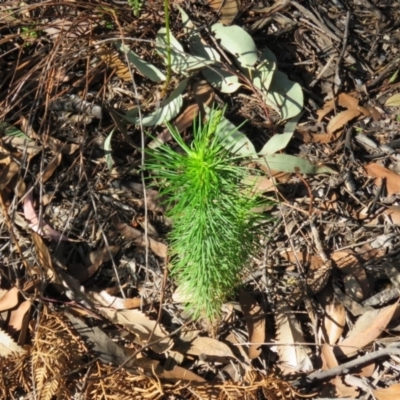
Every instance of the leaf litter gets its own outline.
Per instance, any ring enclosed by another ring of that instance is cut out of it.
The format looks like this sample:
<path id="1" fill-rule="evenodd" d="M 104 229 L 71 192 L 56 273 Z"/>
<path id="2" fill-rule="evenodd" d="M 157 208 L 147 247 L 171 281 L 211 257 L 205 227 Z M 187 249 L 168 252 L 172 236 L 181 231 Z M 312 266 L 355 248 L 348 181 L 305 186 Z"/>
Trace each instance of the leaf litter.
<path id="1" fill-rule="evenodd" d="M 180 395 L 189 398 L 295 398 L 315 392 L 329 396 L 364 398 L 371 393 L 379 400 L 396 399 L 399 384 L 396 357 L 399 327 L 398 208 L 398 135 L 399 129 L 398 78 L 395 72 L 396 48 L 388 39 L 390 26 L 400 15 L 397 3 L 364 7 L 350 3 L 350 17 L 339 3 L 325 5 L 282 1 L 265 8 L 229 1 L 171 7 L 174 47 L 172 84 L 164 95 L 165 63 L 163 19 L 159 3 L 144 4 L 136 18 L 127 4 L 93 2 L 83 8 L 73 3 L 40 5 L 31 0 L 20 6 L 7 1 L 0 6 L 1 60 L 0 184 L 2 269 L 0 308 L 2 312 L 2 379 L 0 398 L 36 392 L 38 398 L 99 395 L 103 384 L 112 398 L 156 398 Z M 247 157 L 247 163 L 260 174 L 248 176 L 255 192 L 274 197 L 276 205 L 265 214 L 265 233 L 259 237 L 265 253 L 255 254 L 241 279 L 243 286 L 225 305 L 218 327 L 189 320 L 180 299 L 173 300 L 175 282 L 168 274 L 168 234 L 172 222 L 165 218 L 166 203 L 143 175 L 141 146 L 147 147 L 154 140 L 174 146 L 163 125 L 169 120 L 190 144 L 193 118 L 207 118 L 207 107 L 228 105 L 220 132 L 237 129 L 233 141 L 224 145 Z M 323 372 L 338 371 L 323 383 L 297 384 L 322 365 Z M 362 366 L 341 367 L 364 358 L 364 387 L 354 379 Z M 188 347 L 180 343 L 190 330 L 196 334 Z M 203 93 L 195 87 L 203 76 L 208 82 Z M 315 322 L 316 311 L 322 312 L 321 325 Z M 77 370 L 75 382 L 64 374 Z M 384 349 L 385 359 L 372 358 Z M 316 282 L 325 286 L 315 291 Z M 388 336 L 396 343 L 388 346 Z"/>

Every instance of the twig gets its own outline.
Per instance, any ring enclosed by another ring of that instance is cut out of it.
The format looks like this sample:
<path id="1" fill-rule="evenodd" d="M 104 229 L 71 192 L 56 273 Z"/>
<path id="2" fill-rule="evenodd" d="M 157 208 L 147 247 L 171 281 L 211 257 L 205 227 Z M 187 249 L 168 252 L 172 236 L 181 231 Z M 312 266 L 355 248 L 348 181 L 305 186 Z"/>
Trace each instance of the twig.
<path id="1" fill-rule="evenodd" d="M 386 357 L 391 355 L 395 355 L 400 356 L 400 347 L 390 347 L 371 353 L 367 354 L 356 359 L 343 364 L 325 371 L 317 371 L 312 373 L 306 377 L 296 380 L 291 384 L 296 387 L 301 385 L 314 383 L 320 381 L 321 381 L 340 375 L 348 373 L 350 369 L 358 367 L 362 365 L 367 364 L 379 358 Z"/>
<path id="2" fill-rule="evenodd" d="M 346 48 L 348 39 L 350 16 L 350 11 L 348 11 L 346 15 L 345 30 L 344 30 L 342 47 L 341 52 L 338 58 L 335 71 L 334 84 L 334 93 L 336 94 L 340 88 L 341 86 L 341 80 L 339 76 L 340 66 L 340 64 L 343 58 Z"/>

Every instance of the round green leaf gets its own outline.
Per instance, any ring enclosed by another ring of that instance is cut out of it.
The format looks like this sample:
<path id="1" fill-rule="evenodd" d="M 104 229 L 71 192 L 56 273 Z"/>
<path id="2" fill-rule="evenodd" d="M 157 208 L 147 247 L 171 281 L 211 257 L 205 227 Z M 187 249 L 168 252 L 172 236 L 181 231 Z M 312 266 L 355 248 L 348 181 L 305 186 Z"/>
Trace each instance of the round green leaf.
<path id="1" fill-rule="evenodd" d="M 235 57 L 239 65 L 244 68 L 250 68 L 254 66 L 258 59 L 256 46 L 251 36 L 243 29 L 237 25 L 225 26 L 220 23 L 216 23 L 211 28 L 214 33 L 216 38 L 220 40 L 221 46 Z"/>

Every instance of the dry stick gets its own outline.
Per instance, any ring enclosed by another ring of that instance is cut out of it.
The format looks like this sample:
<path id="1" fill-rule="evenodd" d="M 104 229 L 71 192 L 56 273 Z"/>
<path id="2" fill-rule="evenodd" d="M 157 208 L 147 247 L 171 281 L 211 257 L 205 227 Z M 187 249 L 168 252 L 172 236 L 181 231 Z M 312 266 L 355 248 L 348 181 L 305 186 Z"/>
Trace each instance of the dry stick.
<path id="1" fill-rule="evenodd" d="M 371 353 L 367 354 L 356 359 L 343 364 L 325 371 L 317 371 L 312 373 L 306 377 L 296 380 L 291 384 L 296 387 L 301 385 L 314 383 L 320 381 L 322 381 L 334 377 L 338 375 L 350 373 L 349 372 L 350 369 L 369 363 L 379 358 L 386 357 L 391 355 L 395 355 L 400 356 L 400 347 L 390 347 Z"/>
<path id="2" fill-rule="evenodd" d="M 334 93 L 336 94 L 340 88 L 341 86 L 341 81 L 339 76 L 340 64 L 343 58 L 347 44 L 348 38 L 348 31 L 350 19 L 350 11 L 348 11 L 346 15 L 345 30 L 344 29 L 342 48 L 341 52 L 339 55 L 337 62 L 335 71 L 334 84 Z"/>

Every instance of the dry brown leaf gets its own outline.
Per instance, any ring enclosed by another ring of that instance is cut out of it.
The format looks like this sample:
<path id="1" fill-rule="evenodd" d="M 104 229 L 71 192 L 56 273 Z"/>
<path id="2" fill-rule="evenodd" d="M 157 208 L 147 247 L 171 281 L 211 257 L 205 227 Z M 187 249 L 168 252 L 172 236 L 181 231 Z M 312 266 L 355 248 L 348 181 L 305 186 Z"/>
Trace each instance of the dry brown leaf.
<path id="1" fill-rule="evenodd" d="M 8 164 L 4 166 L 0 173 L 0 190 L 4 189 L 10 182 L 14 176 L 18 173 L 19 169 L 19 165 L 15 162 L 10 160 Z"/>
<path id="2" fill-rule="evenodd" d="M 199 108 L 201 113 L 202 117 L 206 115 L 205 108 L 204 106 L 210 107 L 214 101 L 215 94 L 213 89 L 209 83 L 205 80 L 201 80 L 193 84 L 193 94 L 195 101 Z"/>
<path id="3" fill-rule="evenodd" d="M 19 291 L 17 287 L 14 287 L 10 289 L 1 297 L 0 302 L 0 312 L 6 311 L 16 307 L 18 305 L 19 301 Z"/>
<path id="4" fill-rule="evenodd" d="M 16 343 L 8 334 L 1 329 L 0 330 L 0 357 L 6 357 L 14 353 L 19 353 L 21 354 L 27 352 L 23 348 Z"/>
<path id="5" fill-rule="evenodd" d="M 334 368 L 338 366 L 338 363 L 336 357 L 334 353 L 331 345 L 324 343 L 321 347 L 321 356 L 322 364 L 321 369 L 324 370 L 328 370 Z"/>
<path id="6" fill-rule="evenodd" d="M 7 327 L 7 331 L 10 335 L 14 335 L 14 334 L 22 329 L 25 324 L 26 327 L 26 321 L 29 317 L 29 312 L 32 305 L 32 301 L 26 300 L 20 304 L 18 308 L 10 313 L 10 317 L 9 322 Z"/>
<path id="7" fill-rule="evenodd" d="M 183 382 L 191 382 L 202 383 L 204 384 L 208 382 L 203 378 L 196 374 L 191 371 L 179 366 L 175 366 L 172 370 L 167 370 L 159 366 L 153 370 L 157 377 L 174 382 L 182 381 Z"/>
<path id="8" fill-rule="evenodd" d="M 148 210 L 159 212 L 165 212 L 165 207 L 162 203 L 167 198 L 159 195 L 161 194 L 156 190 L 146 188 L 146 203 Z M 128 190 L 129 189 L 140 195 L 143 195 L 144 191 L 142 184 L 134 182 L 129 182 Z M 144 207 L 144 200 L 136 200 L 139 207 Z"/>
<path id="9" fill-rule="evenodd" d="M 351 94 L 342 93 L 338 95 L 337 100 L 338 104 L 348 109 L 357 109 L 358 105 L 358 100 L 351 96 Z M 321 122 L 324 117 L 332 111 L 334 110 L 335 106 L 335 99 L 332 99 L 327 101 L 324 105 L 322 109 L 318 110 L 317 111 L 318 118 L 318 122 Z"/>
<path id="10" fill-rule="evenodd" d="M 332 134 L 340 129 L 346 124 L 350 121 L 357 117 L 361 114 L 360 111 L 356 110 L 346 110 L 339 113 L 330 120 L 327 126 L 327 134 Z"/>
<path id="11" fill-rule="evenodd" d="M 340 376 L 338 376 L 330 380 L 330 384 L 323 388 L 323 392 L 319 395 L 326 396 L 330 396 L 335 395 L 335 397 L 355 397 L 359 394 L 357 388 L 352 387 L 345 384 Z M 323 344 L 321 347 L 322 370 L 328 370 L 336 367 L 339 365 L 334 354 L 332 346 L 328 344 Z M 330 389 L 333 385 L 333 390 Z"/>
<path id="12" fill-rule="evenodd" d="M 214 361 L 227 363 L 229 360 L 236 359 L 232 351 L 228 345 L 216 339 L 208 337 L 201 337 L 197 336 L 194 340 L 190 342 L 190 346 L 186 351 L 185 349 L 185 354 L 196 356 L 206 356 L 206 361 Z"/>
<path id="13" fill-rule="evenodd" d="M 341 354 L 348 355 L 354 354 L 357 351 L 368 345 L 378 338 L 383 331 L 384 331 L 391 320 L 398 306 L 397 303 L 378 310 L 370 310 L 362 315 L 357 321 L 353 328 L 349 333 L 348 337 L 338 344 L 337 348 Z"/>
<path id="14" fill-rule="evenodd" d="M 335 262 L 337 266 L 345 276 L 345 285 L 346 293 L 356 300 L 362 300 L 367 298 L 370 294 L 371 290 L 368 278 L 364 269 L 360 264 L 357 254 L 350 250 L 346 250 L 344 251 L 340 251 L 333 253 L 331 257 Z M 346 277 L 354 277 L 355 280 L 350 279 Z"/>
<path id="15" fill-rule="evenodd" d="M 147 344 L 151 335 L 151 342 L 160 340 L 160 341 L 150 346 L 152 350 L 158 353 L 163 353 L 168 350 L 173 346 L 173 342 L 171 338 L 167 337 L 167 334 L 161 325 L 147 317 L 145 314 L 137 310 L 114 310 L 110 308 L 100 308 L 100 313 L 116 324 L 123 325 L 128 330 L 136 335 L 140 344 Z M 155 330 L 152 336 L 151 333 Z"/>
<path id="16" fill-rule="evenodd" d="M 295 133 L 297 137 L 305 143 L 313 143 L 324 144 L 329 143 L 337 139 L 339 135 L 335 134 L 311 133 L 306 130 L 297 128 Z"/>
<path id="17" fill-rule="evenodd" d="M 263 176 L 255 175 L 247 175 L 242 181 L 243 184 L 250 186 L 251 190 L 251 193 L 258 194 L 264 193 L 267 192 L 274 192 L 277 190 L 275 185 L 272 179 Z"/>
<path id="18" fill-rule="evenodd" d="M 62 160 L 62 154 L 58 153 L 50 162 L 45 168 L 41 177 L 42 183 L 44 183 L 48 181 L 52 176 L 57 167 L 59 166 Z"/>
<path id="19" fill-rule="evenodd" d="M 172 124 L 180 133 L 189 127 L 192 126 L 193 122 L 197 117 L 199 113 L 199 106 L 196 104 L 191 104 L 180 114 Z M 154 149 L 158 148 L 158 147 L 172 139 L 169 129 L 164 129 L 164 131 L 159 134 L 156 138 L 149 143 L 149 148 Z"/>
<path id="20" fill-rule="evenodd" d="M 327 339 L 329 344 L 336 344 L 340 338 L 344 330 L 346 321 L 346 312 L 344 306 L 338 301 L 335 298 L 333 301 L 325 306 L 325 314 L 323 324 L 323 328 L 326 334 Z"/>
<path id="21" fill-rule="evenodd" d="M 305 342 L 300 325 L 297 320 L 290 307 L 281 303 L 277 309 L 276 321 L 277 343 L 277 348 L 280 360 L 280 367 L 284 373 L 290 373 L 294 371 L 299 371 L 306 372 L 312 370 L 313 368 L 311 361 L 307 353 L 304 343 Z"/>
<path id="22" fill-rule="evenodd" d="M 132 78 L 129 68 L 124 64 L 119 57 L 119 53 L 117 51 L 113 50 L 103 47 L 102 47 L 97 50 L 97 53 L 102 60 L 109 68 L 114 69 L 118 77 L 124 81 L 131 82 Z"/>
<path id="23" fill-rule="evenodd" d="M 386 186 L 387 192 L 389 196 L 396 194 L 400 192 L 400 175 L 386 168 L 381 165 L 375 163 L 371 163 L 364 166 L 364 167 L 369 177 L 380 179 L 376 183 L 378 186 L 381 178 L 386 178 Z"/>
<path id="24" fill-rule="evenodd" d="M 51 256 L 48 249 L 40 235 L 34 232 L 33 231 L 31 235 L 32 237 L 37 257 L 39 264 L 43 269 L 46 275 L 48 281 L 60 284 L 61 282 L 58 275 L 55 270 L 53 266 Z"/>
<path id="25" fill-rule="evenodd" d="M 119 221 L 118 217 L 114 214 L 112 217 L 112 221 L 115 227 L 121 235 L 128 239 L 132 239 L 137 246 L 144 247 L 146 246 L 146 242 L 144 237 L 144 233 L 139 230 Z M 167 246 L 163 243 L 157 241 L 149 237 L 148 239 L 150 249 L 158 256 L 164 258 L 167 256 Z"/>
<path id="26" fill-rule="evenodd" d="M 385 215 L 389 217 L 393 225 L 400 225 L 400 206 L 388 206 L 383 212 Z M 377 222 L 375 223 L 379 223 L 378 218 L 377 218 L 373 220 Z"/>
<path id="27" fill-rule="evenodd" d="M 32 139 L 42 142 L 46 147 L 50 148 L 53 152 L 55 154 L 61 153 L 67 155 L 71 155 L 77 151 L 81 145 L 72 143 L 68 144 L 62 142 L 58 139 L 54 138 L 50 136 L 46 136 L 46 140 L 43 140 L 43 137 L 39 135 L 35 132 L 28 119 L 24 117 L 21 117 L 21 129 L 26 135 Z"/>
<path id="28" fill-rule="evenodd" d="M 341 93 L 338 97 L 338 104 L 342 107 L 348 109 L 357 109 L 359 102 L 359 100 L 350 95 L 346 93 Z"/>
<path id="29" fill-rule="evenodd" d="M 400 383 L 397 383 L 387 388 L 379 389 L 373 389 L 372 391 L 377 400 L 397 400 L 399 399 L 400 389 Z"/>
<path id="30" fill-rule="evenodd" d="M 262 309 L 254 298 L 246 292 L 241 290 L 239 294 L 239 299 L 242 311 L 244 315 L 246 321 L 250 345 L 248 350 L 250 359 L 254 359 L 260 356 L 262 350 L 261 347 L 265 340 L 265 333 L 266 319 Z"/>
<path id="31" fill-rule="evenodd" d="M 234 20 L 238 13 L 241 2 L 240 0 L 208 0 L 210 6 L 216 11 L 221 12 L 221 17 L 218 21 L 226 25 L 230 25 Z"/>

